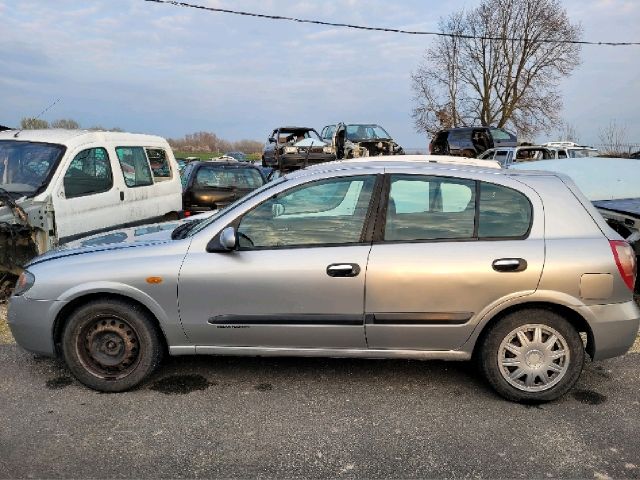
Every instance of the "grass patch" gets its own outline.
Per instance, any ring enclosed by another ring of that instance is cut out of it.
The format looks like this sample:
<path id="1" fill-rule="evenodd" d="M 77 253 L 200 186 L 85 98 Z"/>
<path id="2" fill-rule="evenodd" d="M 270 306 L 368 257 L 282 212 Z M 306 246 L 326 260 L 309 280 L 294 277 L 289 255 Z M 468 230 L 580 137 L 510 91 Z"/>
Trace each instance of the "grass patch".
<path id="1" fill-rule="evenodd" d="M 0 344 L 10 344 L 15 343 L 10 330 L 6 319 L 7 317 L 7 304 L 0 304 Z"/>

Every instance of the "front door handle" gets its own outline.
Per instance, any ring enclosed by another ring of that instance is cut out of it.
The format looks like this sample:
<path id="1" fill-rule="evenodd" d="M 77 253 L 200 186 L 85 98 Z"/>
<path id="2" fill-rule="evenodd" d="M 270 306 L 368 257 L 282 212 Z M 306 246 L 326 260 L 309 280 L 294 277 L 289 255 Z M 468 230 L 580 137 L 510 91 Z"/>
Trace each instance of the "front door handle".
<path id="1" fill-rule="evenodd" d="M 492 267 L 495 271 L 500 272 L 518 272 L 526 270 L 527 264 L 526 260 L 521 258 L 500 258 L 502 259 L 497 259 L 492 262 Z"/>
<path id="2" fill-rule="evenodd" d="M 351 263 L 338 263 L 327 266 L 326 272 L 328 276 L 335 277 L 355 277 L 360 273 L 360 269 L 359 265 Z"/>

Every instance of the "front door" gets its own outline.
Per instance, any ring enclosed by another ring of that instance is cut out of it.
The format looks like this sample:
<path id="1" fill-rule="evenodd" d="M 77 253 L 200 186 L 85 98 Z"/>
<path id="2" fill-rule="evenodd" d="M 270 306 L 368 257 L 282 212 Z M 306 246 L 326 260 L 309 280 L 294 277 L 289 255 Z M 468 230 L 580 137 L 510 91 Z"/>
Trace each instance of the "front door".
<path id="1" fill-rule="evenodd" d="M 365 308 L 368 348 L 435 350 L 457 349 L 468 339 L 484 309 L 507 296 L 531 294 L 537 288 L 544 260 L 543 218 L 535 219 L 537 228 L 532 228 L 532 202 L 536 202 L 535 191 L 528 198 L 518 191 L 496 184 L 469 179 L 414 175 L 391 175 L 383 238 L 373 244 L 368 265 Z"/>
<path id="2" fill-rule="evenodd" d="M 366 265 L 371 246 L 368 236 L 369 211 L 377 178 L 373 175 L 360 175 L 312 182 L 287 190 L 268 199 L 231 223 L 237 226 L 238 245 L 236 250 L 228 252 L 209 252 L 190 249 L 180 273 L 179 284 L 179 304 L 181 321 L 189 339 L 198 346 L 345 348 L 366 348 L 364 333 L 364 292 Z"/>
<path id="3" fill-rule="evenodd" d="M 118 224 L 117 220 L 122 211 L 119 189 L 119 184 L 114 177 L 112 164 L 106 149 L 99 147 L 81 150 L 73 159 L 66 170 L 62 181 L 52 199 L 55 212 L 55 216 L 58 239 L 63 243 L 79 236 L 104 229 L 108 226 Z"/>

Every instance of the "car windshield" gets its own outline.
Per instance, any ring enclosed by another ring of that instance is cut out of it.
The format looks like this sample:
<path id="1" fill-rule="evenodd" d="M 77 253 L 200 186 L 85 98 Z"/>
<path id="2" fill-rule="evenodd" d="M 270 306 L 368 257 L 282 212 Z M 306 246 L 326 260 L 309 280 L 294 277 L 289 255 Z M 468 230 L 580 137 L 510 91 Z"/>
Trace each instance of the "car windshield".
<path id="1" fill-rule="evenodd" d="M 50 178 L 54 170 L 65 151 L 65 147 L 61 145 L 23 141 L 4 140 L 0 142 L 0 187 L 9 192 L 14 192 L 27 195 L 36 193 Z"/>
<path id="2" fill-rule="evenodd" d="M 213 165 L 203 165 L 198 169 L 194 183 L 196 187 L 227 188 L 252 189 L 260 187 L 264 184 L 263 178 L 256 168 L 237 168 Z"/>
<path id="3" fill-rule="evenodd" d="M 284 176 L 270 182 L 255 190 L 231 204 L 224 209 L 220 210 L 207 219 L 196 224 L 187 232 L 183 238 L 190 237 L 202 230 L 206 228 L 212 223 L 216 221 L 221 215 L 227 213 L 242 204 L 250 200 L 264 191 L 269 189 L 286 181 L 288 177 Z"/>
<path id="4" fill-rule="evenodd" d="M 364 140 L 387 139 L 391 138 L 389 134 L 381 127 L 377 125 L 364 125 L 355 124 L 346 126 L 346 137 L 350 140 Z"/>
<path id="5" fill-rule="evenodd" d="M 310 138 L 316 140 L 320 141 L 319 135 L 313 130 L 283 130 L 285 129 L 279 131 L 279 143 L 295 143 L 302 140 Z"/>

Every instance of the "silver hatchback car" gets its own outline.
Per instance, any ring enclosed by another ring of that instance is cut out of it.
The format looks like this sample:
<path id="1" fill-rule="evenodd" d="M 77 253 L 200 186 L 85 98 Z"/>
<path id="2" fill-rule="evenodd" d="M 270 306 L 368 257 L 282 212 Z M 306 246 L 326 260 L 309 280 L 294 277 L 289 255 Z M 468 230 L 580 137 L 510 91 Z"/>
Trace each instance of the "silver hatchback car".
<path id="1" fill-rule="evenodd" d="M 637 335 L 640 313 L 631 296 L 637 270 L 633 250 L 603 219 L 568 178 L 554 173 L 488 169 L 467 165 L 444 165 L 399 160 L 395 158 L 323 164 L 279 178 L 204 221 L 185 223 L 173 230 L 138 236 L 136 242 L 52 251 L 34 260 L 20 278 L 9 305 L 9 322 L 16 341 L 28 350 L 46 355 L 62 355 L 72 373 L 85 385 L 103 391 L 124 391 L 138 384 L 158 366 L 164 354 L 325 356 L 461 360 L 474 359 L 498 394 L 515 401 L 549 401 L 567 392 L 577 382 L 587 353 L 596 360 L 625 354 Z"/>

